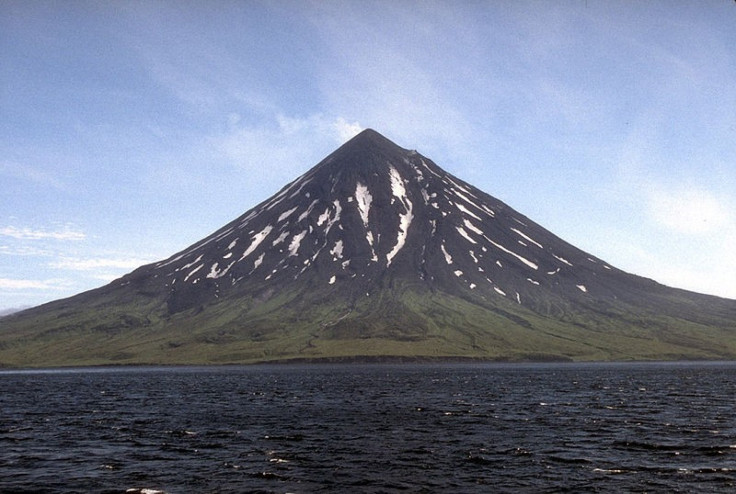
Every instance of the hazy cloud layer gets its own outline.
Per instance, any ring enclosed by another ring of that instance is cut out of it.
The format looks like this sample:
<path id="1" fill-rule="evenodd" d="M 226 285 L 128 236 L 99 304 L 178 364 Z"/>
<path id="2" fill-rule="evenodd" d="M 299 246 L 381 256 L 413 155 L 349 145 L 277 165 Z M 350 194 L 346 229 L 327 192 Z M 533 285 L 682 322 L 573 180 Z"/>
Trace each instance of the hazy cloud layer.
<path id="1" fill-rule="evenodd" d="M 4 236 L 22 240 L 41 240 L 45 239 L 60 240 L 82 240 L 87 237 L 83 232 L 77 231 L 70 228 L 65 228 L 61 230 L 35 230 L 31 228 L 19 228 L 12 226 L 0 228 L 0 236 Z"/>

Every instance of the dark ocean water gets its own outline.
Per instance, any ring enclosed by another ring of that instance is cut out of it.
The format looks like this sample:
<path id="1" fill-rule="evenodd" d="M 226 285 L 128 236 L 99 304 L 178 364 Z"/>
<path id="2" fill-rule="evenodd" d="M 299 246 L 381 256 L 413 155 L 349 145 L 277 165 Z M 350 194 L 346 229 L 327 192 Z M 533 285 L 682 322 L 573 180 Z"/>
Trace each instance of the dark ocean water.
<path id="1" fill-rule="evenodd" d="M 0 493 L 145 492 L 156 489 L 168 493 L 317 492 L 732 492 L 736 486 L 736 364 L 377 365 L 138 368 L 0 372 Z"/>

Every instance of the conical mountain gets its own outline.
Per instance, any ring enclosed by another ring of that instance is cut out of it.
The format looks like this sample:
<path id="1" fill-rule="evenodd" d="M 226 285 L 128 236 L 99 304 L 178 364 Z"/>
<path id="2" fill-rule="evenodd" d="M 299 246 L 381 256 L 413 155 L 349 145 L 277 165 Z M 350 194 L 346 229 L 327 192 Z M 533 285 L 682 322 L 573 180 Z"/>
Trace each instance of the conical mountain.
<path id="1" fill-rule="evenodd" d="M 163 261 L 143 267 L 102 288 L 0 319 L 0 362 L 9 365 L 56 365 L 116 363 L 229 363 L 295 359 L 426 358 L 470 358 L 502 360 L 732 358 L 736 355 L 736 301 L 670 288 L 620 270 L 572 246 L 498 200 L 450 174 L 416 151 L 405 150 L 371 129 L 364 131 L 270 198 L 201 241 Z"/>

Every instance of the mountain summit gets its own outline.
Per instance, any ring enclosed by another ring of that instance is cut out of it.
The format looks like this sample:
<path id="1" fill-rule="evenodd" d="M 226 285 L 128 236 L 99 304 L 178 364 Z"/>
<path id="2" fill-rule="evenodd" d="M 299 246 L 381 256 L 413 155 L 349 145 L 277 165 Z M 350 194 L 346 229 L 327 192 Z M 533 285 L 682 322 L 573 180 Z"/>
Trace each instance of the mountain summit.
<path id="1" fill-rule="evenodd" d="M 416 151 L 403 149 L 373 130 L 365 130 L 264 202 L 197 243 L 163 261 L 144 266 L 106 286 L 0 319 L 0 365 L 60 365 L 117 363 L 232 363 L 298 359 L 423 358 L 470 358 L 504 360 L 568 360 L 726 358 L 736 357 L 736 301 L 670 288 L 620 270 L 572 246 L 498 200 L 450 174 Z"/>

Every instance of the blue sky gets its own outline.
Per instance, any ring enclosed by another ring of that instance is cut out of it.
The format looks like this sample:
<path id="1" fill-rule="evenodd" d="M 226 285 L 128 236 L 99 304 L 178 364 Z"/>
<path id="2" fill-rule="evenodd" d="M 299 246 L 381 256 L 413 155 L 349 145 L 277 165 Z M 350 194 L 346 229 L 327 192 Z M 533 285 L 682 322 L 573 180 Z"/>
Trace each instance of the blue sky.
<path id="1" fill-rule="evenodd" d="M 50 1 L 4 0 L 0 10 L 0 310 L 37 304 L 97 287 L 145 263 L 164 259 L 237 217 L 310 168 L 361 128 L 374 128 L 402 146 L 419 150 L 446 170 L 488 192 L 575 245 L 620 268 L 679 287 L 736 299 L 736 3 L 724 0 L 660 1 L 326 1 Z"/>

